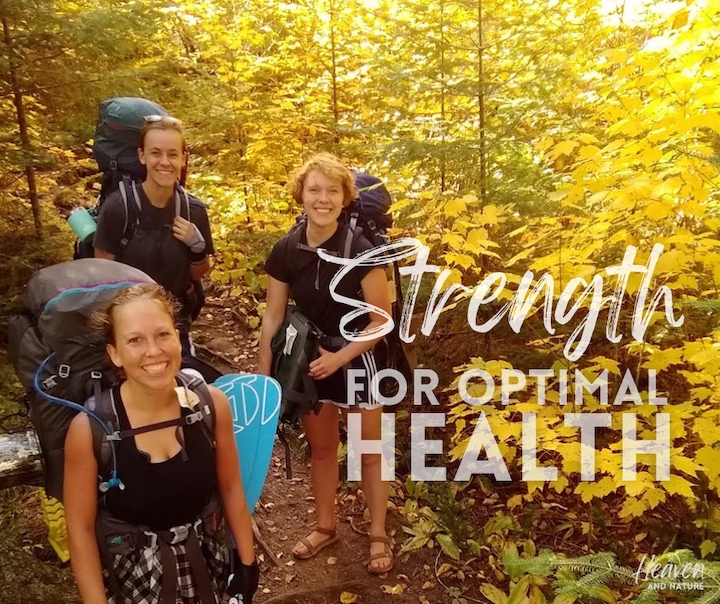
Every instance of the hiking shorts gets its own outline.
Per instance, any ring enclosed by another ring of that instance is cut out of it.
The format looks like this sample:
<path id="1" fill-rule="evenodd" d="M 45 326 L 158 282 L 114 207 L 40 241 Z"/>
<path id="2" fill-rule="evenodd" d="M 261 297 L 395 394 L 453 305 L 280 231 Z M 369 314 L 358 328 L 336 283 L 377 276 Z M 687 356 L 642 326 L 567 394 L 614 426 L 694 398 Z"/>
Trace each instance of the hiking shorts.
<path id="1" fill-rule="evenodd" d="M 378 370 L 376 364 L 374 355 L 371 349 L 354 358 L 350 364 L 350 368 L 361 371 L 355 376 L 354 381 L 360 389 L 355 392 L 356 401 L 348 401 L 345 369 L 342 368 L 327 378 L 315 381 L 320 402 L 325 403 L 331 403 L 343 409 L 374 409 L 384 406 L 372 394 L 370 386 L 372 380 Z"/>

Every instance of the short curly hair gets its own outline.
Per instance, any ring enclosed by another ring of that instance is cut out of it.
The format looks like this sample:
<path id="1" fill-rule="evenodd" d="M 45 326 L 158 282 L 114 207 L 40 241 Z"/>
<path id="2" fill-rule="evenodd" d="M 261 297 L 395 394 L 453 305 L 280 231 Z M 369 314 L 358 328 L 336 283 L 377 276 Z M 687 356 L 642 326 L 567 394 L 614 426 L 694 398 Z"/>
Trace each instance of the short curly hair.
<path id="1" fill-rule="evenodd" d="M 321 152 L 311 158 L 293 172 L 288 183 L 288 187 L 293 198 L 297 203 L 302 204 L 302 196 L 304 183 L 309 173 L 316 170 L 322 173 L 327 177 L 341 182 L 343 191 L 343 206 L 348 207 L 353 200 L 357 198 L 357 190 L 353 176 L 349 169 L 335 156 L 326 152 Z"/>

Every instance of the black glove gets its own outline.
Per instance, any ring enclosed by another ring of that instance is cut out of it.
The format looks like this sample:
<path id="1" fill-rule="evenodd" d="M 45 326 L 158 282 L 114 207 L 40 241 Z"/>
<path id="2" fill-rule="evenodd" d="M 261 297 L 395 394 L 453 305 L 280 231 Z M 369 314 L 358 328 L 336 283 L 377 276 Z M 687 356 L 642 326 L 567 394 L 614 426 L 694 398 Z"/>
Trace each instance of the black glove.
<path id="1" fill-rule="evenodd" d="M 259 581 L 259 569 L 257 561 L 254 561 L 252 565 L 246 565 L 241 562 L 238 563 L 234 574 L 228 586 L 226 591 L 230 598 L 228 604 L 252 604 L 253 597 L 258 587 Z"/>

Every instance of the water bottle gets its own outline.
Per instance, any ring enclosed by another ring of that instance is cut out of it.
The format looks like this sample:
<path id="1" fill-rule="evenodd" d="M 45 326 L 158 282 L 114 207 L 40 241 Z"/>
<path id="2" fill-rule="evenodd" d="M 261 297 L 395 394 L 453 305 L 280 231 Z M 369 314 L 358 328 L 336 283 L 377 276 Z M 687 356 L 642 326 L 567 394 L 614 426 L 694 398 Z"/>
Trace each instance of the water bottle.
<path id="1" fill-rule="evenodd" d="M 67 221 L 78 239 L 84 243 L 91 243 L 97 228 L 96 222 L 92 215 L 83 207 L 77 207 L 68 216 Z"/>

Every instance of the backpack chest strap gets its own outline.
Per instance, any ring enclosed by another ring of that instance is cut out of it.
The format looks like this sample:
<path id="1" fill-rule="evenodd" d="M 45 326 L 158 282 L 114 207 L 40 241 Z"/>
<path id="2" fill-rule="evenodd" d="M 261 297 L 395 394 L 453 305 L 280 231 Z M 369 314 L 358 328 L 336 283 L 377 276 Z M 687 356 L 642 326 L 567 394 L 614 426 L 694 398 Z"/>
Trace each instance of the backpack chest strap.
<path id="1" fill-rule="evenodd" d="M 181 417 L 152 424 L 136 428 L 115 431 L 113 434 L 107 435 L 106 440 L 111 441 L 118 441 L 133 436 L 174 426 L 191 425 L 203 420 L 204 415 L 210 414 L 207 406 L 203 409 L 199 409 L 195 412 L 186 414 Z"/>

